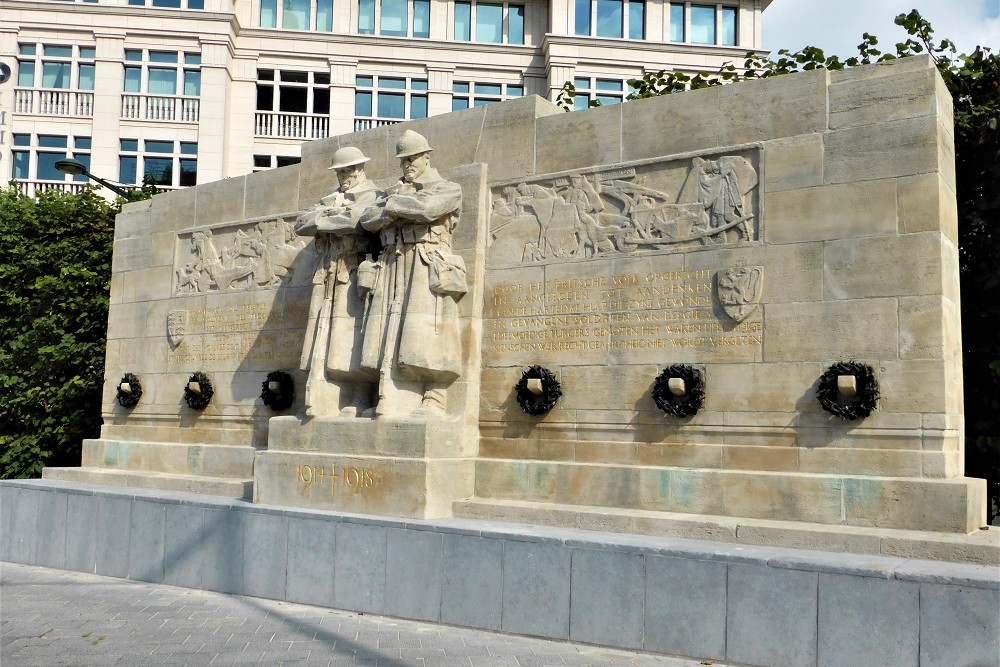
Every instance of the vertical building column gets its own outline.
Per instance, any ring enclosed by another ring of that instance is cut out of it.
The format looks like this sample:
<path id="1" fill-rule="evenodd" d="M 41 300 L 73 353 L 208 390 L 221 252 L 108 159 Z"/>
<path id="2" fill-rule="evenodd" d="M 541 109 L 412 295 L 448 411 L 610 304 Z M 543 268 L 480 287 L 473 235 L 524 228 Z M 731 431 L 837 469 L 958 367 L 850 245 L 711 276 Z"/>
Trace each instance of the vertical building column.
<path id="1" fill-rule="evenodd" d="M 255 132 L 256 88 L 256 73 L 257 59 L 254 55 L 238 53 L 233 59 L 229 79 L 230 89 L 227 102 L 229 106 L 228 112 L 227 143 L 225 149 L 225 163 L 224 176 L 228 177 L 250 173 L 253 169 L 253 147 Z"/>
<path id="2" fill-rule="evenodd" d="M 11 69 L 11 79 L 4 84 L 0 86 L 0 184 L 6 185 L 12 176 L 11 130 L 15 96 L 14 91 L 18 69 L 16 56 L 17 50 L 17 28 L 3 26 L 0 30 L 0 60 L 8 65 Z"/>
<path id="3" fill-rule="evenodd" d="M 354 129 L 355 105 L 354 95 L 355 91 L 355 80 L 358 61 L 354 59 L 340 58 L 329 58 L 330 80 L 330 123 L 329 136 L 336 136 L 352 133 Z"/>
<path id="4" fill-rule="evenodd" d="M 453 38 L 452 24 L 453 18 L 454 4 L 453 0 L 431 0 L 430 7 L 430 38 L 434 40 L 449 40 Z"/>
<path id="5" fill-rule="evenodd" d="M 546 64 L 546 70 L 548 82 L 548 100 L 555 103 L 557 97 L 566 81 L 572 81 L 575 72 L 576 62 L 567 60 L 560 59 L 559 61 L 551 61 Z"/>
<path id="6" fill-rule="evenodd" d="M 427 65 L 428 85 L 428 116 L 435 116 L 451 112 L 453 92 L 454 66 Z"/>
<path id="7" fill-rule="evenodd" d="M 226 178 L 227 149 L 230 118 L 232 114 L 253 114 L 253 104 L 250 109 L 241 109 L 231 105 L 230 94 L 230 76 L 229 69 L 232 56 L 228 40 L 201 38 L 201 81 L 200 112 L 198 134 L 198 184 Z"/>
<path id="8" fill-rule="evenodd" d="M 548 32 L 555 35 L 573 35 L 574 9 L 575 4 L 574 0 L 550 0 L 549 5 L 548 28 Z"/>
<path id="9" fill-rule="evenodd" d="M 91 135 L 92 141 L 90 172 L 97 176 L 116 182 L 120 179 L 119 160 L 123 83 L 124 73 L 123 69 L 125 32 L 95 32 L 94 36 L 96 44 L 93 119 Z"/>
<path id="10" fill-rule="evenodd" d="M 645 7 L 645 40 L 653 42 L 666 42 L 668 33 L 665 32 L 666 23 L 666 19 L 665 15 L 668 14 L 668 0 L 646 0 Z"/>
<path id="11" fill-rule="evenodd" d="M 753 3 L 741 3 L 740 9 L 738 14 L 737 25 L 738 37 L 737 42 L 739 46 L 748 50 L 761 48 L 761 38 L 760 19 L 762 10 L 762 4 L 760 0 L 753 0 Z"/>

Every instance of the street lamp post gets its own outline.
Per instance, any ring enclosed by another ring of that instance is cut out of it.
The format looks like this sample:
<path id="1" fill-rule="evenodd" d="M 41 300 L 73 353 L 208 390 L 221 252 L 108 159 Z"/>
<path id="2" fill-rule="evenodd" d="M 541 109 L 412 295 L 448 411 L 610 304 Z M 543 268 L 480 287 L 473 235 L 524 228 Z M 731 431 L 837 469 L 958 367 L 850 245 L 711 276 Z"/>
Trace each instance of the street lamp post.
<path id="1" fill-rule="evenodd" d="M 105 180 L 90 173 L 84 164 L 74 159 L 65 159 L 56 161 L 54 165 L 57 170 L 63 173 L 75 176 L 78 175 L 83 175 L 109 189 L 120 196 L 127 199 L 130 196 L 128 191 Z"/>

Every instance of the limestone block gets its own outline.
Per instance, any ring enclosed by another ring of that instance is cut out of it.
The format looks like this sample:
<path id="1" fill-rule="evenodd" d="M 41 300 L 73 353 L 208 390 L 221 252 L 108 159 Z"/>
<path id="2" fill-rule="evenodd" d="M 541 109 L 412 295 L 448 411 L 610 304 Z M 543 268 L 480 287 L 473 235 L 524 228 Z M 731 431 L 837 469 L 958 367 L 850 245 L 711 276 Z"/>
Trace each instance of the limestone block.
<path id="1" fill-rule="evenodd" d="M 469 164 L 477 161 L 476 152 L 480 141 L 485 119 L 489 112 L 486 107 L 479 107 L 443 117 L 433 117 L 387 126 L 386 147 L 389 151 L 388 160 L 390 167 L 388 176 L 399 178 L 399 159 L 394 157 L 396 142 L 405 131 L 411 130 L 423 135 L 434 150 L 432 161 L 434 167 L 440 169 Z M 525 120 L 531 120 L 532 114 L 526 105 L 522 110 L 525 114 Z"/>
<path id="2" fill-rule="evenodd" d="M 952 478 L 961 476 L 965 473 L 960 451 L 926 452 L 921 452 L 921 473 L 923 477 L 944 478 Z M 962 444 L 957 435 L 953 438 L 953 447 L 957 449 Z"/>
<path id="3" fill-rule="evenodd" d="M 729 470 L 795 471 L 799 469 L 799 452 L 798 448 L 787 446 L 759 446 L 739 445 L 725 447 L 722 467 Z"/>
<path id="4" fill-rule="evenodd" d="M 721 138 L 722 113 L 720 109 L 722 86 L 685 92 L 685 95 L 671 95 L 635 101 L 622 105 L 622 160 L 628 161 L 702 150 L 707 146 L 718 146 L 725 145 Z"/>
<path id="5" fill-rule="evenodd" d="M 300 177 L 298 164 L 254 173 L 247 176 L 244 209 L 244 217 L 248 219 L 273 214 L 299 210 L 298 184 Z"/>
<path id="6" fill-rule="evenodd" d="M 112 269 L 113 273 L 142 270 L 152 265 L 152 250 L 151 237 L 147 235 L 116 239 L 113 246 Z"/>
<path id="7" fill-rule="evenodd" d="M 536 138 L 541 136 L 542 119 L 569 115 L 543 98 L 534 95 L 524 98 L 487 106 L 481 132 L 473 161 L 489 164 L 489 175 L 491 182 L 545 171 L 535 166 L 537 162 L 536 151 L 550 142 L 537 142 Z M 463 155 L 463 151 L 455 151 L 455 158 Z M 447 123 L 442 119 L 441 124 Z"/>
<path id="8" fill-rule="evenodd" d="M 443 549 L 441 589 L 441 622 L 451 624 L 497 630 L 501 627 L 503 541 L 469 535 L 445 534 L 443 538 Z"/>
<path id="9" fill-rule="evenodd" d="M 568 409 L 636 409 L 640 406 L 646 409 L 654 409 L 651 394 L 652 385 L 660 371 L 656 366 L 646 365 L 629 365 L 625 366 L 596 367 L 586 366 L 567 366 L 561 369 L 559 379 L 564 388 L 564 395 L 561 399 L 563 406 Z M 585 391 L 588 386 L 616 387 L 616 391 L 601 392 Z"/>
<path id="10" fill-rule="evenodd" d="M 922 472 L 922 454 L 918 451 L 883 450 L 877 449 L 863 449 L 855 447 L 850 449 L 828 448 L 799 448 L 799 470 L 804 472 L 875 475 L 882 476 L 920 477 Z"/>
<path id="11" fill-rule="evenodd" d="M 764 231 L 766 241 L 775 244 L 811 241 L 894 235 L 897 228 L 896 183 L 892 178 L 867 182 L 820 186 L 765 194 L 766 223 Z"/>
<path id="12" fill-rule="evenodd" d="M 200 185 L 196 189 L 195 225 L 201 226 L 240 220 L 244 219 L 244 203 L 246 176 L 239 176 Z"/>
<path id="13" fill-rule="evenodd" d="M 288 518 L 281 514 L 259 511 L 242 512 L 244 526 L 243 549 L 243 568 L 242 578 L 244 595 L 280 600 L 286 599 L 286 574 L 288 562 Z"/>
<path id="14" fill-rule="evenodd" d="M 164 542 L 165 546 L 163 583 L 190 588 L 200 588 L 202 584 L 202 573 L 206 556 L 206 550 L 203 539 L 192 543 L 189 538 L 191 534 L 202 536 L 206 535 L 209 528 L 204 522 L 204 507 L 196 505 L 179 504 L 165 506 Z"/>
<path id="15" fill-rule="evenodd" d="M 726 563 L 677 558 L 668 558 L 646 555 L 646 584 L 647 594 L 645 608 L 644 650 L 677 655 L 698 656 L 714 660 L 724 660 L 726 651 L 726 583 L 727 567 Z"/>
<path id="16" fill-rule="evenodd" d="M 899 299 L 900 350 L 899 359 L 944 359 L 952 363 L 958 363 L 961 350 L 961 315 L 959 307 L 952 301 L 935 296 L 905 297 Z"/>
<path id="17" fill-rule="evenodd" d="M 147 500 L 136 499 L 133 504 L 129 535 L 129 562 L 128 579 L 159 583 L 164 579 L 165 535 L 166 506 L 174 503 L 165 503 L 152 498 Z"/>
<path id="18" fill-rule="evenodd" d="M 333 606 L 334 578 L 334 562 L 330 555 L 335 553 L 335 544 L 339 523 L 330 521 L 326 518 L 311 518 L 304 516 L 289 516 L 287 520 L 288 524 L 287 543 L 287 569 L 285 579 L 286 599 L 295 602 L 326 606 Z"/>
<path id="19" fill-rule="evenodd" d="M 549 173 L 595 165 L 614 164 L 622 161 L 622 115 L 625 104 L 616 104 L 575 113 L 563 113 L 538 119 L 537 135 L 549 139 L 538 143 L 535 173 Z"/>
<path id="20" fill-rule="evenodd" d="M 895 60 L 869 64 L 830 72 L 830 83 L 834 84 L 885 77 L 892 77 L 922 70 L 934 69 L 935 65 L 930 57 L 925 55 L 920 55 L 912 57 L 902 58 Z"/>
<path id="21" fill-rule="evenodd" d="M 942 293 L 942 236 L 934 231 L 920 234 L 910 234 L 897 237 L 881 237 L 861 239 L 831 240 L 825 244 L 825 290 L 827 299 L 853 299 L 869 297 L 902 296 L 915 296 Z"/>
<path id="22" fill-rule="evenodd" d="M 858 526 L 886 527 L 943 532 L 971 532 L 984 524 L 985 512 L 984 494 L 985 480 L 964 477 L 954 480 L 926 479 L 922 480 L 869 477 L 844 479 L 844 508 L 847 524 Z"/>
<path id="23" fill-rule="evenodd" d="M 203 516 L 204 540 L 201 546 L 203 554 L 201 585 L 204 589 L 239 595 L 243 595 L 244 577 L 244 546 L 246 537 L 245 520 L 246 513 L 233 511 L 224 507 L 218 509 L 205 507 Z"/>
<path id="24" fill-rule="evenodd" d="M 164 232 L 160 233 L 152 233 L 151 238 L 151 266 L 166 266 L 173 267 L 176 244 L 176 233 L 172 232 Z M 172 289 L 173 287 L 173 274 L 167 284 Z"/>
<path id="25" fill-rule="evenodd" d="M 943 137 L 940 122 L 935 116 L 924 116 L 834 131 L 825 135 L 825 177 L 828 183 L 845 183 L 890 178 L 938 171 L 942 171 L 949 186 L 954 182 L 954 168 L 947 169 L 947 136 Z"/>
<path id="26" fill-rule="evenodd" d="M 387 528 L 383 526 L 348 523 L 339 523 L 337 529 L 337 538 L 334 556 L 334 603 L 337 608 L 370 613 L 384 613 L 386 588 L 386 560 Z"/>
<path id="27" fill-rule="evenodd" d="M 922 583 L 920 587 L 919 625 L 920 641 L 919 664 L 924 667 L 947 667 L 953 665 L 988 665 L 1000 655 L 1000 593 L 995 589 L 975 588 L 944 584 Z"/>
<path id="28" fill-rule="evenodd" d="M 571 640 L 631 648 L 642 648 L 644 627 L 645 563 L 643 554 L 578 548 L 572 550 L 571 565 L 570 621 L 569 635 Z"/>
<path id="29" fill-rule="evenodd" d="M 958 225 L 956 195 L 948 186 L 940 173 L 928 173 L 898 178 L 897 183 L 897 195 L 899 230 L 903 233 L 917 233 L 927 231 L 942 231 L 956 246 Z"/>
<path id="30" fill-rule="evenodd" d="M 186 229 L 196 224 L 196 214 L 197 188 L 184 188 L 176 190 L 159 193 L 150 200 L 150 218 L 156 221 L 155 228 L 150 231 L 174 234 L 177 230 Z"/>
<path id="31" fill-rule="evenodd" d="M 889 412 L 947 413 L 953 412 L 949 405 L 951 401 L 945 392 L 948 364 L 937 360 L 912 360 L 903 362 L 883 362 L 879 375 L 881 398 L 879 407 Z"/>
<path id="32" fill-rule="evenodd" d="M 96 542 L 96 574 L 121 578 L 127 577 L 129 572 L 129 539 L 131 520 L 132 499 L 127 497 L 97 496 L 98 516 Z"/>
<path id="33" fill-rule="evenodd" d="M 753 81 L 745 81 L 741 86 L 722 86 L 719 101 L 721 116 L 719 145 L 733 145 L 826 131 L 827 127 L 827 94 L 828 72 L 824 69 L 799 73 L 794 77 L 777 77 Z"/>
<path id="34" fill-rule="evenodd" d="M 36 543 L 32 563 L 45 567 L 63 569 L 65 562 L 65 551 L 67 527 L 68 495 L 54 491 L 52 492 L 40 492 L 37 496 L 37 526 L 42 528 L 33 528 Z M 15 532 L 5 532 L 5 542 L 15 542 L 18 538 Z"/>
<path id="35" fill-rule="evenodd" d="M 440 622 L 441 612 L 443 536 L 438 532 L 387 528 L 385 613 L 394 616 L 433 622 Z"/>
<path id="36" fill-rule="evenodd" d="M 150 214 L 150 205 L 147 201 L 145 206 L 133 208 L 126 208 L 115 217 L 115 232 L 114 237 L 116 241 L 147 236 L 153 232 L 153 218 Z"/>
<path id="37" fill-rule="evenodd" d="M 722 412 L 770 413 L 770 412 L 787 414 L 801 411 L 805 407 L 810 407 L 815 400 L 813 396 L 815 384 L 823 369 L 819 363 L 762 363 L 758 364 L 711 364 L 706 367 L 706 383 L 720 390 L 707 392 L 704 408 Z M 779 423 L 784 426 L 791 425 L 787 418 L 779 418 Z"/>
<path id="38" fill-rule="evenodd" d="M 74 494 L 67 508 L 67 527 L 71 526 L 73 530 L 67 530 L 65 546 L 66 550 L 65 567 L 70 570 L 85 572 L 95 572 L 96 563 L 98 512 L 99 505 L 98 497 L 92 494 Z"/>
<path id="39" fill-rule="evenodd" d="M 815 133 L 769 141 L 764 144 L 764 192 L 773 192 L 823 185 L 823 157 L 824 147 L 822 134 Z"/>
<path id="40" fill-rule="evenodd" d="M 687 467 L 694 468 L 721 468 L 723 464 L 724 447 L 719 446 L 676 443 L 636 443 L 636 450 L 637 462 L 642 465 Z"/>
<path id="41" fill-rule="evenodd" d="M 570 606 L 571 552 L 557 544 L 507 541 L 504 546 L 503 563 L 503 590 L 502 631 L 559 639 L 568 639 L 570 627 Z"/>
<path id="42" fill-rule="evenodd" d="M 709 269 L 713 272 L 725 267 L 761 265 L 765 267 L 763 303 L 781 303 L 819 300 L 823 298 L 823 244 L 818 242 L 811 243 L 800 242 L 792 244 L 761 246 L 714 250 L 710 249 L 695 253 L 685 254 L 685 270 Z M 728 317 L 720 313 L 720 318 L 729 326 L 733 326 Z M 755 316 L 751 316 L 748 321 L 752 323 Z"/>
<path id="43" fill-rule="evenodd" d="M 898 72 L 892 77 L 859 78 L 838 83 L 831 82 L 829 89 L 829 128 L 835 130 L 930 115 L 936 112 L 935 80 L 938 75 L 934 69 L 922 68 L 905 72 Z"/>
<path id="44" fill-rule="evenodd" d="M 894 359 L 898 349 L 897 301 L 890 298 L 869 298 L 852 300 L 768 305 L 766 314 L 767 332 L 766 361 L 817 361 L 826 363 L 834 359 Z M 920 412 L 899 405 L 893 411 Z M 880 336 L 871 336 L 872 331 L 880 331 Z"/>

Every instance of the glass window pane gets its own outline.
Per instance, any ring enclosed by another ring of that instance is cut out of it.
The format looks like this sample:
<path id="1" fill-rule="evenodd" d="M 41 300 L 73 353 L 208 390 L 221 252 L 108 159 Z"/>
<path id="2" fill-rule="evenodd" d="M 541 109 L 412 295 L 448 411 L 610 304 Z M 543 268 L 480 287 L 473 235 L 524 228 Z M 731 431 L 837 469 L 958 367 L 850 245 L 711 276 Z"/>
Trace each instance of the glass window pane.
<path id="1" fill-rule="evenodd" d="M 180 8 L 181 5 L 180 0 L 152 0 L 152 7 L 175 8 Z"/>
<path id="2" fill-rule="evenodd" d="M 453 93 L 468 93 L 470 89 L 469 83 L 464 83 L 455 82 L 453 85 Z"/>
<path id="3" fill-rule="evenodd" d="M 355 92 L 355 115 L 363 117 L 372 117 L 372 93 L 368 92 Z"/>
<path id="4" fill-rule="evenodd" d="M 359 0 L 359 23 L 358 30 L 360 34 L 374 34 L 375 12 L 375 0 Z"/>
<path id="5" fill-rule="evenodd" d="M 36 44 L 19 44 L 19 54 L 24 55 L 36 55 Z"/>
<path id="6" fill-rule="evenodd" d="M 297 156 L 276 156 L 276 163 L 277 167 L 281 167 L 293 165 L 301 163 L 301 158 Z"/>
<path id="7" fill-rule="evenodd" d="M 503 17 L 503 5 L 498 5 L 478 3 L 476 7 L 476 35 L 475 40 L 479 42 L 498 43 L 502 43 Z"/>
<path id="8" fill-rule="evenodd" d="M 685 41 L 684 26 L 684 4 L 670 4 L 670 41 L 677 42 L 681 42 Z"/>
<path id="9" fill-rule="evenodd" d="M 501 84 L 475 84 L 474 88 L 474 92 L 478 94 L 493 95 L 501 95 Z"/>
<path id="10" fill-rule="evenodd" d="M 35 66 L 35 62 L 18 61 L 18 74 L 17 85 L 23 87 L 34 87 Z"/>
<path id="11" fill-rule="evenodd" d="M 319 31 L 332 32 L 333 8 L 333 4 L 332 0 L 317 0 L 317 22 L 316 29 Z"/>
<path id="12" fill-rule="evenodd" d="M 254 160 L 254 166 L 256 167 L 271 168 L 271 156 L 267 155 L 255 155 L 253 156 Z"/>
<path id="13" fill-rule="evenodd" d="M 406 83 L 405 79 L 385 78 L 379 78 L 379 88 L 396 89 L 406 89 Z"/>
<path id="14" fill-rule="evenodd" d="M 312 113 L 328 115 L 330 110 L 330 92 L 329 88 L 313 88 L 313 104 Z"/>
<path id="15" fill-rule="evenodd" d="M 302 87 L 297 87 L 281 86 L 279 89 L 279 111 L 287 112 L 304 113 L 308 111 L 308 92 L 306 88 Z"/>
<path id="16" fill-rule="evenodd" d="M 204 0 L 188 0 L 187 5 L 189 9 L 198 10 L 204 10 Z"/>
<path id="17" fill-rule="evenodd" d="M 197 143 L 193 142 L 180 142 L 180 151 L 182 154 L 197 155 L 198 152 Z"/>
<path id="18" fill-rule="evenodd" d="M 484 98 L 476 98 L 473 102 L 473 107 L 482 107 L 492 103 L 499 100 Z"/>
<path id="19" fill-rule="evenodd" d="M 120 139 L 120 149 L 123 151 L 129 151 L 133 152 L 138 150 L 138 140 L 132 139 Z"/>
<path id="20" fill-rule="evenodd" d="M 73 158 L 83 164 L 86 170 L 90 171 L 90 153 L 78 153 L 73 155 Z M 86 182 L 90 179 L 83 174 L 73 175 L 72 180 L 78 182 Z"/>
<path id="21" fill-rule="evenodd" d="M 452 101 L 452 111 L 456 111 L 466 109 L 468 108 L 468 98 L 455 97 Z"/>
<path id="22" fill-rule="evenodd" d="M 92 141 L 90 137 L 77 137 L 74 141 L 74 147 L 77 149 L 91 149 Z"/>
<path id="23" fill-rule="evenodd" d="M 136 184 L 137 157 L 132 156 L 120 156 L 119 175 L 118 182 L 129 184 Z"/>
<path id="24" fill-rule="evenodd" d="M 178 63 L 178 54 L 175 52 L 166 52 L 150 51 L 148 58 L 150 62 L 161 63 Z"/>
<path id="25" fill-rule="evenodd" d="M 29 167 L 30 153 L 25 151 L 15 151 L 12 153 L 13 157 L 13 178 L 18 179 L 29 179 Z"/>
<path id="26" fill-rule="evenodd" d="M 615 80 L 597 79 L 595 88 L 598 90 L 609 91 L 619 91 L 623 90 L 623 82 Z"/>
<path id="27" fill-rule="evenodd" d="M 575 34 L 587 36 L 591 35 L 591 0 L 575 0 Z"/>
<path id="28" fill-rule="evenodd" d="M 145 0 L 128 0 L 128 4 L 131 6 L 142 6 L 145 4 Z"/>
<path id="29" fill-rule="evenodd" d="M 574 87 L 579 90 L 580 89 L 590 89 L 590 78 L 574 78 Z"/>
<path id="30" fill-rule="evenodd" d="M 95 59 L 96 51 L 95 47 L 80 47 L 80 58 L 85 59 Z"/>
<path id="31" fill-rule="evenodd" d="M 66 158 L 65 153 L 50 153 L 40 152 L 36 154 L 36 178 L 43 180 L 65 180 L 65 175 L 55 168 L 55 163 Z"/>
<path id="32" fill-rule="evenodd" d="M 507 85 L 507 96 L 512 97 L 519 97 L 524 95 L 524 90 L 523 86 L 513 86 Z"/>
<path id="33" fill-rule="evenodd" d="M 408 14 L 408 5 L 407 0 L 381 0 L 381 5 L 380 34 L 392 36 L 406 36 L 407 32 Z"/>
<path id="34" fill-rule="evenodd" d="M 524 44 L 524 6 L 510 5 L 508 11 L 508 43 L 515 44 Z"/>
<path id="35" fill-rule="evenodd" d="M 458 41 L 471 41 L 471 4 L 464 2 L 455 2 L 455 15 L 454 38 Z"/>
<path id="36" fill-rule="evenodd" d="M 80 64 L 78 72 L 78 89 L 83 90 L 94 90 L 94 79 L 95 65 L 90 65 Z"/>
<path id="37" fill-rule="evenodd" d="M 142 61 L 142 50 L 135 50 L 127 49 L 125 52 L 125 61 Z"/>
<path id="38" fill-rule="evenodd" d="M 629 3 L 629 15 L 628 19 L 629 31 L 629 38 L 636 40 L 644 39 L 644 12 L 645 4 L 644 0 L 631 0 Z"/>
<path id="39" fill-rule="evenodd" d="M 43 55 L 47 56 L 62 57 L 69 58 L 73 55 L 71 46 L 43 45 Z"/>
<path id="40" fill-rule="evenodd" d="M 200 96 L 200 71 L 196 71 L 186 70 L 184 73 L 184 85 L 183 94 L 186 96 Z"/>
<path id="41" fill-rule="evenodd" d="M 427 85 L 428 85 L 426 80 L 412 79 L 410 86 L 412 90 L 427 90 Z"/>
<path id="42" fill-rule="evenodd" d="M 188 65 L 197 65 L 201 63 L 201 55 L 198 53 L 186 53 L 184 56 L 184 63 Z"/>
<path id="43" fill-rule="evenodd" d="M 260 0 L 260 26 L 266 28 L 276 28 L 276 14 L 277 0 Z"/>
<path id="44" fill-rule="evenodd" d="M 141 89 L 141 69 L 137 67 L 126 67 L 125 72 L 124 91 L 127 93 L 138 93 Z"/>
<path id="45" fill-rule="evenodd" d="M 315 84 L 320 85 L 330 85 L 330 77 L 329 73 L 318 73 L 313 73 L 313 80 Z"/>
<path id="46" fill-rule="evenodd" d="M 373 77 L 367 76 L 356 76 L 356 86 L 361 87 L 373 87 Z"/>
<path id="47" fill-rule="evenodd" d="M 308 30 L 310 26 L 310 0 L 283 0 L 282 21 L 282 28 L 289 29 Z"/>
<path id="48" fill-rule="evenodd" d="M 180 165 L 180 171 L 179 186 L 192 186 L 197 184 L 197 161 L 192 159 L 183 159 L 179 161 Z"/>
<path id="49" fill-rule="evenodd" d="M 720 44 L 734 46 L 737 44 L 737 8 L 733 7 L 722 7 Z"/>
<path id="50" fill-rule="evenodd" d="M 384 118 L 388 118 L 405 119 L 405 95 L 396 93 L 383 93 L 379 92 L 377 98 L 378 107 L 377 116 Z"/>
<path id="51" fill-rule="evenodd" d="M 169 95 L 176 95 L 177 71 L 171 68 L 158 68 L 150 67 L 148 70 L 148 77 L 147 90 L 150 94 Z"/>
<path id="52" fill-rule="evenodd" d="M 13 146 L 30 146 L 31 134 L 22 134 L 18 133 L 13 135 Z"/>
<path id="53" fill-rule="evenodd" d="M 147 178 L 157 185 L 173 185 L 173 158 L 154 158 L 146 157 L 144 160 L 144 174 L 143 183 Z"/>
<path id="54" fill-rule="evenodd" d="M 66 148 L 68 144 L 68 139 L 66 136 L 50 135 L 38 135 L 38 147 L 49 147 Z"/>
<path id="55" fill-rule="evenodd" d="M 42 87 L 47 88 L 70 88 L 71 67 L 71 63 L 51 62 L 43 62 L 42 77 Z"/>
<path id="56" fill-rule="evenodd" d="M 618 104 L 622 102 L 622 98 L 617 96 L 597 95 L 596 98 L 603 106 Z"/>
<path id="57" fill-rule="evenodd" d="M 430 4 L 429 0 L 414 0 L 413 37 L 422 38 L 429 38 L 430 9 Z"/>
<path id="58" fill-rule="evenodd" d="M 597 36 L 622 38 L 623 7 L 622 6 L 623 0 L 597 0 L 597 16 L 596 20 L 597 28 Z"/>
<path id="59" fill-rule="evenodd" d="M 691 43 L 706 44 L 714 44 L 716 40 L 715 37 L 715 7 L 711 6 L 691 5 L 690 14 L 691 33 L 690 38 Z"/>
<path id="60" fill-rule="evenodd" d="M 173 151 L 174 145 L 172 141 L 160 141 L 146 140 L 144 144 L 146 152 L 161 153 L 172 153 Z"/>
<path id="61" fill-rule="evenodd" d="M 410 98 L 410 119 L 421 119 L 427 117 L 427 99 L 425 96 L 415 95 Z"/>
<path id="62" fill-rule="evenodd" d="M 589 96 L 586 94 L 577 94 L 574 98 L 574 110 L 583 110 L 589 108 Z"/>

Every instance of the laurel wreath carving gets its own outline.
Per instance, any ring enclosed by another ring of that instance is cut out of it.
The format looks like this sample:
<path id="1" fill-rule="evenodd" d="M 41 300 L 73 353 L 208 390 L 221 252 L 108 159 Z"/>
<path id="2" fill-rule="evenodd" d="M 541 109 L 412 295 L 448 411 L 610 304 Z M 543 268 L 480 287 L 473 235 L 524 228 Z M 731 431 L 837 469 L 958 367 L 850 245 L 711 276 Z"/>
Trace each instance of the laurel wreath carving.
<path id="1" fill-rule="evenodd" d="M 853 361 L 833 363 L 820 377 L 816 392 L 817 399 L 824 410 L 846 420 L 854 420 L 866 418 L 877 408 L 877 402 L 880 396 L 879 386 L 873 368 L 869 365 Z M 840 394 L 837 389 L 837 379 L 839 375 L 854 375 L 857 381 L 857 395 L 852 398 Z"/>
<path id="2" fill-rule="evenodd" d="M 671 416 L 681 418 L 694 415 L 700 410 L 704 402 L 705 394 L 705 385 L 703 373 L 698 369 L 692 366 L 684 364 L 677 364 L 666 367 L 654 382 L 652 392 L 654 402 L 660 410 Z M 676 396 L 669 390 L 668 383 L 671 378 L 680 378 L 684 380 L 687 392 L 681 396 Z"/>
<path id="3" fill-rule="evenodd" d="M 515 386 L 515 396 L 518 404 L 525 413 L 536 416 L 549 412 L 562 394 L 561 385 L 551 371 L 539 365 L 533 365 L 527 370 L 522 372 L 522 376 Z M 531 392 L 527 387 L 528 380 L 534 378 L 541 378 L 542 392 L 537 395 Z"/>
<path id="4" fill-rule="evenodd" d="M 213 387 L 207 375 L 201 372 L 195 372 L 190 377 L 184 388 L 184 399 L 188 406 L 197 410 L 201 410 L 208 406 L 214 393 Z M 197 382 L 201 388 L 201 394 L 197 394 L 187 386 L 192 382 Z"/>
<path id="5" fill-rule="evenodd" d="M 262 385 L 261 399 L 271 410 L 276 411 L 284 410 L 291 406 L 294 400 L 294 385 L 293 378 L 288 373 L 281 371 L 272 371 L 267 376 Z M 269 386 L 270 382 L 277 382 L 280 389 L 276 392 L 271 390 Z"/>
<path id="6" fill-rule="evenodd" d="M 136 375 L 127 372 L 123 376 L 116 388 L 116 398 L 118 403 L 124 408 L 131 409 L 137 405 L 142 395 L 142 388 L 139 379 Z M 122 390 L 122 384 L 129 384 L 131 391 L 127 392 Z"/>

